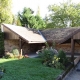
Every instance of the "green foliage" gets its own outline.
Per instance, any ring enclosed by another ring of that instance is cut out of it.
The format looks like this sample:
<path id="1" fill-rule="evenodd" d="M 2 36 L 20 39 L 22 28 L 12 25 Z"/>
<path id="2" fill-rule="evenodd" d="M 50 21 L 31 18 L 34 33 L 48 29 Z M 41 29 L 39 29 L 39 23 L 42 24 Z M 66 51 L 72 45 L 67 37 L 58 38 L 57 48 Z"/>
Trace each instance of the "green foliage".
<path id="1" fill-rule="evenodd" d="M 60 57 L 59 59 L 57 55 L 54 50 L 55 49 L 53 49 L 50 47 L 49 46 L 46 42 L 46 44 L 47 48 L 44 48 L 40 51 L 38 53 L 40 57 L 41 59 L 42 57 L 42 60 L 43 64 L 48 66 L 51 67 L 57 68 L 60 69 L 64 69 L 64 67 L 59 61 Z"/>
<path id="2" fill-rule="evenodd" d="M 17 15 L 17 19 L 15 23 L 16 24 L 19 26 L 22 26 L 20 19 L 19 15 L 18 17 Z"/>
<path id="3" fill-rule="evenodd" d="M 65 69 L 64 65 L 60 62 L 59 63 L 60 58 L 56 55 L 54 55 L 51 66 L 56 68 L 59 69 Z"/>
<path id="4" fill-rule="evenodd" d="M 62 73 L 62 70 L 58 69 L 54 69 L 54 68 L 47 67 L 41 64 L 41 59 L 37 58 L 24 58 L 19 60 L 17 59 L 0 59 L 0 64 L 1 66 L 5 66 L 6 72 L 4 76 L 4 78 L 3 76 L 1 80 L 55 80 L 55 78 L 58 78 L 56 77 Z"/>
<path id="5" fill-rule="evenodd" d="M 0 31 L 0 56 L 1 58 L 4 54 L 4 33 Z"/>
<path id="6" fill-rule="evenodd" d="M 0 66 L 0 71 L 4 72 L 4 67 L 2 66 Z"/>
<path id="7" fill-rule="evenodd" d="M 20 21 L 22 26 L 24 26 L 27 25 L 25 26 L 29 25 L 29 19 L 31 15 L 32 17 L 33 11 L 29 8 L 27 8 L 25 7 L 22 12 L 23 13 L 18 12 L 18 18 Z"/>
<path id="8" fill-rule="evenodd" d="M 48 8 L 51 13 L 48 17 L 48 18 L 45 19 L 48 20 L 47 23 L 47 28 L 57 28 L 70 27 L 75 27 L 80 26 L 80 3 L 76 4 L 75 4 L 71 2 L 66 2 L 62 3 L 59 5 L 57 5 L 53 4 L 55 5 L 50 5 Z"/>
<path id="9" fill-rule="evenodd" d="M 10 57 L 10 55 L 5 55 L 3 58 L 9 59 Z"/>
<path id="10" fill-rule="evenodd" d="M 38 29 L 45 29 L 46 25 L 43 19 L 38 15 L 35 16 L 36 23 L 34 24 L 37 25 L 33 28 Z"/>
<path id="11" fill-rule="evenodd" d="M 2 66 L 0 66 L 0 80 L 2 78 L 5 71 L 5 68 Z"/>
<path id="12" fill-rule="evenodd" d="M 12 52 L 15 57 L 18 57 L 19 55 L 19 50 L 15 48 L 12 50 Z"/>
<path id="13" fill-rule="evenodd" d="M 65 52 L 63 50 L 59 50 L 58 58 L 59 57 L 60 58 L 59 61 L 61 63 L 64 65 L 66 65 L 68 62 L 69 61 L 67 57 L 66 56 Z"/>
<path id="14" fill-rule="evenodd" d="M 52 62 L 52 63 L 55 68 L 59 68 L 60 65 L 59 61 L 59 57 L 58 59 L 57 55 L 54 55 Z"/>
<path id="15" fill-rule="evenodd" d="M 53 47 L 48 47 L 50 46 L 46 43 L 47 48 L 44 47 L 40 50 L 38 52 L 39 55 L 42 60 L 42 63 L 47 66 L 52 67 L 59 69 L 65 69 L 66 67 L 67 64 L 68 66 L 69 61 L 67 57 L 66 56 L 65 52 L 63 50 L 59 50 L 59 52 L 55 51 L 56 50 L 51 48 Z M 53 43 L 53 45 L 54 45 L 54 44 Z"/>
<path id="16" fill-rule="evenodd" d="M 13 53 L 7 52 L 3 58 L 9 59 L 10 58 L 14 58 L 14 57 Z"/>
<path id="17" fill-rule="evenodd" d="M 51 62 L 53 57 L 55 53 L 53 51 L 52 52 L 50 48 L 45 48 L 43 49 L 38 53 L 41 58 L 42 58 L 43 62 Z"/>
<path id="18" fill-rule="evenodd" d="M 46 25 L 42 18 L 38 15 L 35 15 L 34 17 L 33 12 L 30 8 L 24 8 L 21 14 L 19 11 L 18 14 L 17 18 L 18 16 L 17 21 L 17 25 L 27 26 L 28 27 L 36 29 L 41 29 L 45 28 Z"/>
<path id="19" fill-rule="evenodd" d="M 2 22 L 3 24 L 3 22 L 6 23 L 12 23 L 13 19 L 13 17 L 11 16 L 13 16 L 11 12 L 11 1 L 13 0 L 0 0 L 0 26 Z"/>
<path id="20" fill-rule="evenodd" d="M 11 53 L 9 52 L 6 53 L 4 57 L 5 58 L 7 59 L 12 58 L 17 58 L 21 55 L 19 55 L 19 50 L 15 48 L 14 48 Z"/>

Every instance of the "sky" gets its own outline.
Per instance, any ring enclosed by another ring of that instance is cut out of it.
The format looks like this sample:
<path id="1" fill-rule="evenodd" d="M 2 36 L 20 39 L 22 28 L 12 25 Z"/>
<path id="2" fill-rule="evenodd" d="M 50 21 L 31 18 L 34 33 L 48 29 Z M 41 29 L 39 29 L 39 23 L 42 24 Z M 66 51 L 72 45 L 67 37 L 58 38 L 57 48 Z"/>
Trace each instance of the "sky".
<path id="1" fill-rule="evenodd" d="M 40 9 L 40 13 L 41 17 L 46 17 L 44 16 L 48 14 L 48 6 L 54 4 L 58 4 L 66 1 L 70 1 L 68 0 L 12 0 L 12 10 L 13 14 L 18 14 L 16 13 L 20 11 L 21 12 L 22 11 L 24 7 L 31 8 L 34 12 L 34 14 L 36 14 L 38 9 L 38 5 Z M 79 3 L 80 1 L 80 0 L 72 0 L 73 3 Z"/>

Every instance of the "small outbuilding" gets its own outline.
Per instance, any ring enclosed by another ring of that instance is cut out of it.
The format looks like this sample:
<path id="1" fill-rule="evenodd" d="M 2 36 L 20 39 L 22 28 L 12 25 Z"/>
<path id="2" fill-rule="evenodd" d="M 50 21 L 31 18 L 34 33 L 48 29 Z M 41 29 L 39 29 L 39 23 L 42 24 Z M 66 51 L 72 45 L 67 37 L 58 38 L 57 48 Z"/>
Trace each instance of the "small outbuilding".
<path id="1" fill-rule="evenodd" d="M 35 30 L 30 28 L 18 26 L 7 24 L 3 24 L 1 25 L 1 29 L 4 33 L 5 37 L 4 46 L 5 44 L 5 52 L 11 51 L 14 47 L 15 48 L 19 49 L 20 53 L 27 54 L 36 52 L 37 50 L 42 48 L 42 47 L 45 43 L 46 41 L 50 46 L 54 45 L 52 44 L 55 43 L 55 47 L 57 50 L 61 49 L 65 51 L 66 53 L 70 53 L 71 55 L 71 56 L 73 62 L 74 54 L 78 54 L 79 56 L 80 52 L 80 27 L 74 27 L 66 28 L 50 29 L 41 30 L 41 31 L 39 30 Z"/>
<path id="2" fill-rule="evenodd" d="M 56 49 L 61 49 L 65 51 L 66 53 L 70 53 L 71 55 L 72 60 L 73 62 L 74 54 L 78 53 L 79 55 L 80 53 L 80 27 L 71 27 L 69 28 L 65 28 L 51 29 L 47 29 L 42 31 L 42 33 L 45 38 L 50 46 L 52 46 L 53 42 L 55 42 L 55 45 Z"/>
<path id="3" fill-rule="evenodd" d="M 1 27 L 2 32 L 4 32 L 4 37 L 5 37 L 4 41 L 5 53 L 7 52 L 11 52 L 14 48 L 16 48 L 20 51 L 21 55 L 22 53 L 25 54 L 35 53 L 38 49 L 40 49 L 39 45 L 40 46 L 43 45 L 46 41 L 41 34 L 40 31 L 35 30 L 30 28 L 18 26 L 7 24 L 2 24 Z"/>

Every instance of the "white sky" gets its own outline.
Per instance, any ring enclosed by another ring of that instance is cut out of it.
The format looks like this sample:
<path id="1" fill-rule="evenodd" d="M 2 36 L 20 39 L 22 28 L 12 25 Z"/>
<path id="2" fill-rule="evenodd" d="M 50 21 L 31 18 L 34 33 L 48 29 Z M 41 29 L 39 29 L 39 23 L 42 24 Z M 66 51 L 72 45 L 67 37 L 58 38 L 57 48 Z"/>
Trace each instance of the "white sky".
<path id="1" fill-rule="evenodd" d="M 40 8 L 40 14 L 43 18 L 44 17 L 46 16 L 44 15 L 48 13 L 48 8 L 47 10 L 48 5 L 54 4 L 58 4 L 64 1 L 68 1 L 66 0 L 12 0 L 13 4 L 12 2 L 12 10 L 13 14 L 17 14 L 18 11 L 22 11 L 24 7 L 27 7 L 28 9 L 28 7 L 32 9 L 35 13 L 35 15 L 38 9 L 38 5 Z M 80 1 L 80 0 L 72 0 L 72 2 L 77 3 L 79 3 Z"/>

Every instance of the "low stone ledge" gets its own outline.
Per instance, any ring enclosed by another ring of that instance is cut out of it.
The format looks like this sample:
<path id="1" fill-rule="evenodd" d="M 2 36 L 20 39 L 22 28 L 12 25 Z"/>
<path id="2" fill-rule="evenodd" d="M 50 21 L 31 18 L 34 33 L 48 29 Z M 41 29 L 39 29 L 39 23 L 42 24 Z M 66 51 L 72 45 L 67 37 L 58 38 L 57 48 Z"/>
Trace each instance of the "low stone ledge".
<path id="1" fill-rule="evenodd" d="M 70 71 L 70 70 L 74 69 L 80 60 L 80 57 L 77 57 L 74 61 L 74 65 L 72 64 L 63 72 L 54 80 L 62 80 Z"/>
<path id="2" fill-rule="evenodd" d="M 73 67 L 73 64 L 71 64 L 67 69 L 58 76 L 55 80 L 62 80 L 66 75 Z"/>

